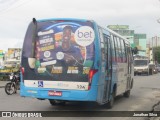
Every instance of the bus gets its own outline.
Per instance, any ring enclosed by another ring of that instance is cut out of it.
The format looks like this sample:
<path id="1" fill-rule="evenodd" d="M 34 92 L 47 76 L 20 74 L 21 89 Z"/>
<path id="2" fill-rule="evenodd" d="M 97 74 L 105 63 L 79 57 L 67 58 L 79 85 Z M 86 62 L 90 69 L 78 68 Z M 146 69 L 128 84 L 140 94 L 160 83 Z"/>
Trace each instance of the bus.
<path id="1" fill-rule="evenodd" d="M 75 101 L 82 101 L 95 102 L 101 105 L 107 106 L 108 108 L 112 108 L 114 101 L 115 97 L 122 94 L 126 97 L 130 97 L 130 92 L 133 86 L 133 78 L 134 74 L 133 65 L 132 50 L 129 41 L 110 29 L 99 26 L 95 21 L 91 20 L 80 19 L 66 18 L 56 18 L 37 20 L 33 18 L 29 25 L 25 36 L 22 50 L 21 71 L 21 82 L 20 95 L 24 97 L 29 97 L 36 98 L 41 100 L 48 99 L 51 105 L 55 105 L 59 103 L 63 103 Z"/>

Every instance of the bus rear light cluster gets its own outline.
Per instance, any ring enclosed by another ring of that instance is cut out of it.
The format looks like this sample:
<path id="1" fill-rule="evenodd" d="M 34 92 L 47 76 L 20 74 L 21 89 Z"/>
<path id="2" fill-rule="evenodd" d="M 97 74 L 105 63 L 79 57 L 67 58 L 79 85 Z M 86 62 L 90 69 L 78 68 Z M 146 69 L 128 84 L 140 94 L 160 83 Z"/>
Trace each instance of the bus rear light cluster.
<path id="1" fill-rule="evenodd" d="M 89 91 L 91 87 L 92 79 L 94 75 L 94 74 L 98 72 L 99 71 L 95 69 L 91 69 L 89 72 L 89 82 L 88 89 Z"/>
<path id="2" fill-rule="evenodd" d="M 22 74 L 23 76 L 25 71 L 24 67 L 21 67 L 20 69 Z"/>

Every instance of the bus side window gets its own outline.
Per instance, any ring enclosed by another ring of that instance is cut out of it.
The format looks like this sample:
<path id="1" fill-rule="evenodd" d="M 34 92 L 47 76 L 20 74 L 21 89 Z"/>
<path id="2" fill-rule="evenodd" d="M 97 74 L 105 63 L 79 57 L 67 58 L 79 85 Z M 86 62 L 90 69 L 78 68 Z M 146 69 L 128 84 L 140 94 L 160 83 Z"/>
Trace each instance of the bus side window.
<path id="1" fill-rule="evenodd" d="M 110 36 L 106 35 L 104 35 L 105 51 L 106 65 L 107 76 L 108 75 L 109 75 L 111 71 L 112 67 L 112 57 L 111 44 Z"/>
<path id="2" fill-rule="evenodd" d="M 105 50 L 104 46 L 105 46 L 103 42 L 101 42 L 101 54 L 103 62 L 105 59 Z"/>
<path id="3" fill-rule="evenodd" d="M 116 60 L 116 56 L 115 43 L 114 44 L 115 41 L 113 36 L 112 33 L 110 39 L 111 37 L 111 45 L 112 57 L 112 61 L 115 62 Z"/>
<path id="4" fill-rule="evenodd" d="M 111 47 L 112 49 L 111 44 L 112 44 L 110 38 L 110 36 L 107 36 L 107 40 L 108 50 L 108 62 L 111 63 L 112 61 L 112 54 Z"/>
<path id="5" fill-rule="evenodd" d="M 128 47 L 126 43 L 124 41 L 125 52 L 125 56 L 126 60 L 125 60 L 127 63 L 128 59 Z"/>
<path id="6" fill-rule="evenodd" d="M 108 53 L 109 55 L 108 48 L 108 41 L 106 37 L 105 38 L 105 58 L 107 62 L 108 58 Z M 108 67 L 108 64 L 107 65 Z"/>
<path id="7" fill-rule="evenodd" d="M 129 53 L 130 59 L 129 57 L 131 64 L 133 62 L 132 51 L 130 46 L 129 48 Z"/>
<path id="8" fill-rule="evenodd" d="M 126 59 L 126 54 L 124 41 L 125 40 L 121 39 L 121 43 L 122 53 L 122 61 L 123 63 L 127 62 Z"/>
<path id="9" fill-rule="evenodd" d="M 105 49 L 104 38 L 103 34 L 102 29 L 103 28 L 99 27 L 99 31 L 100 41 L 101 55 L 102 61 L 106 60 L 105 59 Z"/>
<path id="10" fill-rule="evenodd" d="M 127 51 L 128 61 L 128 65 L 129 69 L 128 67 L 128 73 L 132 73 L 131 72 L 132 68 L 131 70 L 132 65 L 131 67 L 132 59 L 132 55 L 131 48 L 129 47 L 127 47 Z"/>
<path id="11" fill-rule="evenodd" d="M 121 44 L 121 40 L 118 36 L 117 38 L 118 48 L 118 53 L 119 55 L 118 60 L 121 64 L 122 60 L 122 51 Z"/>
<path id="12" fill-rule="evenodd" d="M 105 56 L 106 64 L 106 68 L 108 68 L 108 62 L 107 64 L 108 58 L 108 40 L 106 35 L 104 34 L 103 33 L 104 41 L 104 50 L 105 54 L 104 52 Z"/>
<path id="13" fill-rule="evenodd" d="M 118 37 L 114 36 L 115 49 L 116 54 L 115 52 L 116 60 L 116 62 L 119 62 L 119 56 L 118 45 L 117 38 Z"/>

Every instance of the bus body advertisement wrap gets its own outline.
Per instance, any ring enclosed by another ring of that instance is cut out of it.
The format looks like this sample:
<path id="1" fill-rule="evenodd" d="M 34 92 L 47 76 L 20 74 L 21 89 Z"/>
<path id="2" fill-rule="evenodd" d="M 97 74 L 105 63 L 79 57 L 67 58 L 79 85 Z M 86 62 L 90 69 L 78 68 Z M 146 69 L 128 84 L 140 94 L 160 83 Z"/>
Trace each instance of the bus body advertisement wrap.
<path id="1" fill-rule="evenodd" d="M 131 87 L 133 83 L 132 72 L 131 51 L 129 42 L 119 35 L 114 32 L 100 27 L 93 21 L 78 19 L 51 19 L 47 20 L 38 20 L 40 21 L 33 20 L 29 25 L 26 34 L 23 46 L 21 67 L 22 65 L 21 90 L 21 96 L 35 97 L 41 99 L 49 99 L 50 103 L 54 105 L 55 101 L 94 101 L 99 103 L 104 104 L 109 101 L 110 105 L 116 95 L 124 93 L 124 94 L 129 95 Z M 115 76 L 123 76 L 119 78 Z M 114 96 L 110 95 L 114 92 Z"/>
<path id="2" fill-rule="evenodd" d="M 35 59 L 30 61 L 29 65 L 30 64 L 34 66 L 33 70 L 35 74 L 34 76 L 42 76 L 40 77 L 45 78 L 46 75 L 48 81 L 45 80 L 47 79 L 42 79 L 37 78 L 37 80 L 44 80 L 43 84 L 45 88 L 63 88 L 62 85 L 61 81 L 68 81 L 64 83 L 63 82 L 64 89 L 80 89 L 79 87 L 75 88 L 79 84 L 84 87 L 82 88 L 84 89 L 88 89 L 88 76 L 89 71 L 93 64 L 94 53 L 94 43 L 93 45 L 94 37 L 94 33 L 92 24 L 88 24 L 84 22 L 83 23 L 79 22 L 64 22 L 62 23 L 57 21 L 56 23 L 52 24 L 49 23 L 51 22 L 45 22 L 42 27 L 38 27 L 37 32 L 36 30 L 37 35 L 34 40 L 36 44 L 35 43 L 34 52 L 35 50 L 33 57 L 35 57 Z M 24 80 L 25 85 L 29 86 L 33 82 L 32 79 L 28 79 L 24 74 Z M 77 81 L 77 84 L 73 85 L 72 81 Z M 32 34 L 27 36 L 32 36 Z M 29 39 L 31 38 L 27 38 L 25 39 Z M 29 42 L 31 41 L 27 41 L 25 42 Z M 31 80 L 30 82 L 27 80 Z M 87 83 L 83 83 L 83 82 L 87 82 Z M 33 87 L 32 85 L 29 87 Z M 40 24 L 42 23 L 37 23 Z M 23 50 L 26 51 L 28 50 Z M 37 86 L 38 88 L 38 83 Z M 53 84 L 52 86 L 50 85 Z"/>

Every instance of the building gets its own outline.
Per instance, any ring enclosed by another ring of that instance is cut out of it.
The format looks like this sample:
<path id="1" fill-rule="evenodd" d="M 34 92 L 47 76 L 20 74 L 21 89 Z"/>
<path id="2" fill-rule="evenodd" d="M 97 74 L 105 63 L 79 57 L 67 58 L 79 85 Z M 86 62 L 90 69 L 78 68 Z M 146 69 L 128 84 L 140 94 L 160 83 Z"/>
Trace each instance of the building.
<path id="1" fill-rule="evenodd" d="M 20 48 L 8 48 L 8 51 L 6 55 L 5 60 L 10 60 L 14 61 L 15 60 L 19 60 L 20 62 L 21 58 L 21 53 L 22 49 Z"/>
<path id="2" fill-rule="evenodd" d="M 134 43 L 137 48 L 138 48 L 139 52 L 138 54 L 143 56 L 147 56 L 147 39 L 146 34 L 134 34 Z"/>
<path id="3" fill-rule="evenodd" d="M 147 45 L 147 55 L 148 55 L 150 59 L 150 63 L 155 64 L 158 62 L 155 58 L 155 54 L 156 50 L 154 50 L 158 47 L 160 47 L 160 37 L 158 36 L 153 36 L 153 37 L 149 39 L 149 43 Z M 160 63 L 160 62 L 159 61 L 159 63 Z"/>
<path id="4" fill-rule="evenodd" d="M 145 34 L 141 34 L 137 33 L 136 34 L 134 30 L 130 30 L 129 27 L 129 25 L 108 25 L 110 26 L 106 26 L 109 28 L 123 36 L 130 41 L 131 45 L 132 48 L 137 47 L 138 49 L 138 55 L 146 56 L 147 54 L 146 55 L 147 45 L 146 47 L 147 43 L 147 35 Z"/>
<path id="5" fill-rule="evenodd" d="M 0 69 L 3 65 L 4 61 L 4 55 L 3 50 L 0 50 Z"/>

